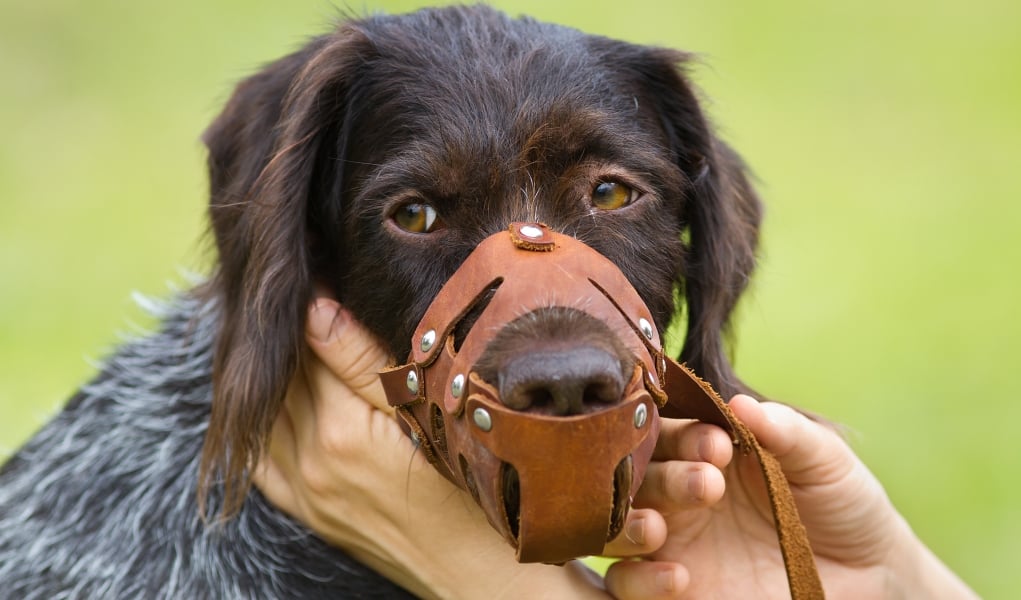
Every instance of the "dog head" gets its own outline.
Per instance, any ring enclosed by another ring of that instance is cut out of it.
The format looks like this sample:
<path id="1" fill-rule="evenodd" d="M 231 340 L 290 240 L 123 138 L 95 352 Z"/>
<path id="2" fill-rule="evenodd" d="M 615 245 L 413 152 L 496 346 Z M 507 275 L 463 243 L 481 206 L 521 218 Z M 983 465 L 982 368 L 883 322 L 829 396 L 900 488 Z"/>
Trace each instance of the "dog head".
<path id="1" fill-rule="evenodd" d="M 723 341 L 728 319 L 752 272 L 761 208 L 737 157 L 713 132 L 683 71 L 688 57 L 676 51 L 632 45 L 526 19 L 514 20 L 486 7 L 456 7 L 350 21 L 241 83 L 206 135 L 211 185 L 210 215 L 220 263 L 208 289 L 220 299 L 224 317 L 216 348 L 213 411 L 202 457 L 203 490 L 215 476 L 225 482 L 225 513 L 238 509 L 248 488 L 247 469 L 256 461 L 303 353 L 305 315 L 314 285 L 324 285 L 402 361 L 410 354 L 412 333 L 438 292 L 480 242 L 515 221 L 539 222 L 585 243 L 616 265 L 641 297 L 658 331 L 664 331 L 682 302 L 687 326 L 681 358 L 726 396 L 743 388 L 727 360 Z M 536 314 L 514 325 L 550 337 L 553 326 L 570 327 L 579 337 L 604 340 L 599 322 L 564 326 L 565 318 Z M 512 363 L 523 363 L 518 334 L 508 336 L 490 358 L 493 380 Z M 539 367 L 523 365 L 507 377 L 520 379 Z M 623 356 L 610 342 L 603 355 Z M 537 404 L 534 396 L 524 394 L 520 403 Z"/>

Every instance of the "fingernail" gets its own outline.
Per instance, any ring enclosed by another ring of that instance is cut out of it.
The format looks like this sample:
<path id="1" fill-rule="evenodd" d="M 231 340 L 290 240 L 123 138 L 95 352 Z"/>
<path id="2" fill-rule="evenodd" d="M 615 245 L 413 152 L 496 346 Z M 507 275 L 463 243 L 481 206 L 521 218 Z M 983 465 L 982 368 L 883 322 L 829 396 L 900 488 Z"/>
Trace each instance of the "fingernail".
<path id="1" fill-rule="evenodd" d="M 703 500 L 705 493 L 705 479 L 704 474 L 701 469 L 699 469 L 689 475 L 687 484 L 688 492 L 692 500 Z"/>
<path id="2" fill-rule="evenodd" d="M 628 540 L 637 546 L 644 546 L 645 538 L 644 518 L 636 518 L 629 522 L 625 530 L 625 535 Z"/>
<path id="3" fill-rule="evenodd" d="M 768 423 L 773 427 L 781 431 L 788 431 L 796 417 L 796 413 L 786 405 L 771 403 L 769 404 L 761 404 L 759 405 Z"/>
<path id="4" fill-rule="evenodd" d="M 712 436 L 707 434 L 702 434 L 698 443 L 697 451 L 699 460 L 705 462 L 709 462 L 713 454 L 714 445 Z"/>
<path id="5" fill-rule="evenodd" d="M 662 570 L 655 575 L 655 584 L 660 591 L 670 595 L 676 592 L 676 579 L 672 570 Z"/>
<path id="6" fill-rule="evenodd" d="M 317 340 L 323 343 L 328 343 L 337 338 L 347 321 L 347 314 L 336 301 L 328 298 L 317 298 L 310 315 L 308 328 L 311 335 Z"/>

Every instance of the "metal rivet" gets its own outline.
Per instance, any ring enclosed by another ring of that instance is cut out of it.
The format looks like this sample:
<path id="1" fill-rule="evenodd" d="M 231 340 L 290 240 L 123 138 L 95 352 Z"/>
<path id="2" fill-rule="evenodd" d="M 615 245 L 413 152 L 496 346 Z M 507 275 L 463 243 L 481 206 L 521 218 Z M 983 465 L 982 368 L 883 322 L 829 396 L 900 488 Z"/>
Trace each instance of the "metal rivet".
<path id="1" fill-rule="evenodd" d="M 634 423 L 635 427 L 639 429 L 643 427 L 647 421 L 648 415 L 648 411 L 647 407 L 644 403 L 640 403 L 636 408 L 634 415 Z"/>
<path id="2" fill-rule="evenodd" d="M 493 426 L 491 416 L 486 409 L 480 407 L 475 409 L 473 413 L 473 421 L 482 431 L 487 432 L 491 430 Z"/>
<path id="3" fill-rule="evenodd" d="M 417 373 L 414 369 L 408 372 L 406 382 L 407 388 L 412 395 L 417 395 L 419 390 L 419 382 Z"/>
<path id="4" fill-rule="evenodd" d="M 465 378 L 463 374 L 457 374 L 453 379 L 451 383 L 451 392 L 454 398 L 459 399 L 463 396 L 464 388 Z"/>
<path id="5" fill-rule="evenodd" d="M 644 318 L 639 318 L 639 328 L 642 333 L 645 337 L 651 341 L 654 335 L 654 331 L 652 326 L 649 321 Z"/>
<path id="6" fill-rule="evenodd" d="M 542 237 L 542 230 L 538 227 L 531 225 L 523 225 L 519 230 L 522 235 L 529 238 L 536 239 Z"/>
<path id="7" fill-rule="evenodd" d="M 423 335 L 420 343 L 420 347 L 423 352 L 428 352 L 433 346 L 436 340 L 436 331 L 431 329 L 426 332 Z"/>

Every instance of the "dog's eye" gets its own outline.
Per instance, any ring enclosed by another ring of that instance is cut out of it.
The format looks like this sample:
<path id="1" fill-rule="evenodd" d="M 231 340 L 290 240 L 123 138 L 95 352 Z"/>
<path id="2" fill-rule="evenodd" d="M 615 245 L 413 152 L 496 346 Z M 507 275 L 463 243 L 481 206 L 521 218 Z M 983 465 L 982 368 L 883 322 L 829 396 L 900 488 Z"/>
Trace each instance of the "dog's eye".
<path id="1" fill-rule="evenodd" d="M 637 195 L 636 191 L 629 187 L 623 184 L 615 182 L 598 182 L 592 190 L 591 195 L 592 206 L 602 210 L 613 210 L 621 208 L 630 204 L 636 199 Z"/>
<path id="2" fill-rule="evenodd" d="M 411 203 L 400 206 L 393 215 L 394 222 L 403 230 L 413 233 L 428 233 L 434 230 L 437 226 L 437 214 L 434 208 L 427 204 L 417 203 Z"/>

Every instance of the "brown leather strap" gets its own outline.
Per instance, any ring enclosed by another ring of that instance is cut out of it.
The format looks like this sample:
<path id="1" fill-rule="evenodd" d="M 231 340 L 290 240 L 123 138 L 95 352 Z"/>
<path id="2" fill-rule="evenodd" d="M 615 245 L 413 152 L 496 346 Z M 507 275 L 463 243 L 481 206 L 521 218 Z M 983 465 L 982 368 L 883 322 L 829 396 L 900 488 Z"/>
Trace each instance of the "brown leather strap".
<path id="1" fill-rule="evenodd" d="M 478 451 L 489 453 L 509 465 L 550 465 L 551 457 L 571 467 L 566 469 L 546 469 L 526 468 L 519 471 L 521 496 L 517 554 L 520 562 L 562 563 L 581 555 L 601 555 L 608 538 L 616 537 L 623 526 L 633 492 L 631 486 L 642 479 L 659 433 L 659 419 L 649 419 L 640 427 L 635 425 L 634 416 L 639 405 L 650 415 L 656 409 L 648 392 L 642 387 L 640 369 L 636 369 L 635 385 L 629 386 L 634 391 L 619 405 L 585 416 L 545 418 L 506 408 L 501 402 L 495 389 L 477 380 L 480 385 L 467 401 L 466 413 L 471 414 L 478 408 L 486 410 L 491 419 L 492 431 L 487 432 L 475 427 L 469 429 L 478 446 L 472 461 L 481 468 L 486 462 Z M 487 477 L 490 484 L 500 485 L 499 477 Z M 622 498 L 621 503 L 614 502 L 614 495 Z M 495 431 L 503 431 L 504 435 L 491 435 Z"/>
<path id="2" fill-rule="evenodd" d="M 734 414 L 729 407 L 708 383 L 699 378 L 687 367 L 667 358 L 664 388 L 671 402 L 659 411 L 663 417 L 693 418 L 720 426 L 733 435 L 742 452 L 747 453 L 754 452 L 759 462 L 764 476 L 787 575 L 792 600 L 812 600 L 825 598 L 806 531 L 801 521 L 787 480 L 776 458 L 759 444 L 753 433 Z"/>
<path id="3" fill-rule="evenodd" d="M 381 372 L 380 377 L 389 402 L 400 414 L 405 431 L 416 440 L 427 459 L 455 484 L 471 492 L 493 526 L 516 548 L 521 562 L 563 563 L 583 555 L 598 554 L 620 532 L 654 449 L 659 429 L 657 408 L 665 401 L 655 360 L 661 342 L 650 312 L 625 276 L 613 263 L 579 240 L 553 231 L 541 224 L 517 223 L 481 242 L 436 295 L 417 326 L 408 363 Z M 475 365 L 498 333 L 514 320 L 537 308 L 563 307 L 581 311 L 606 325 L 634 356 L 636 367 L 619 400 L 612 407 L 579 415 L 549 415 L 534 411 L 514 411 L 503 406 L 498 392 L 479 378 Z M 466 314 L 479 308 L 466 334 L 455 345 L 453 333 Z M 643 333 L 635 322 L 645 322 L 649 329 Z"/>

